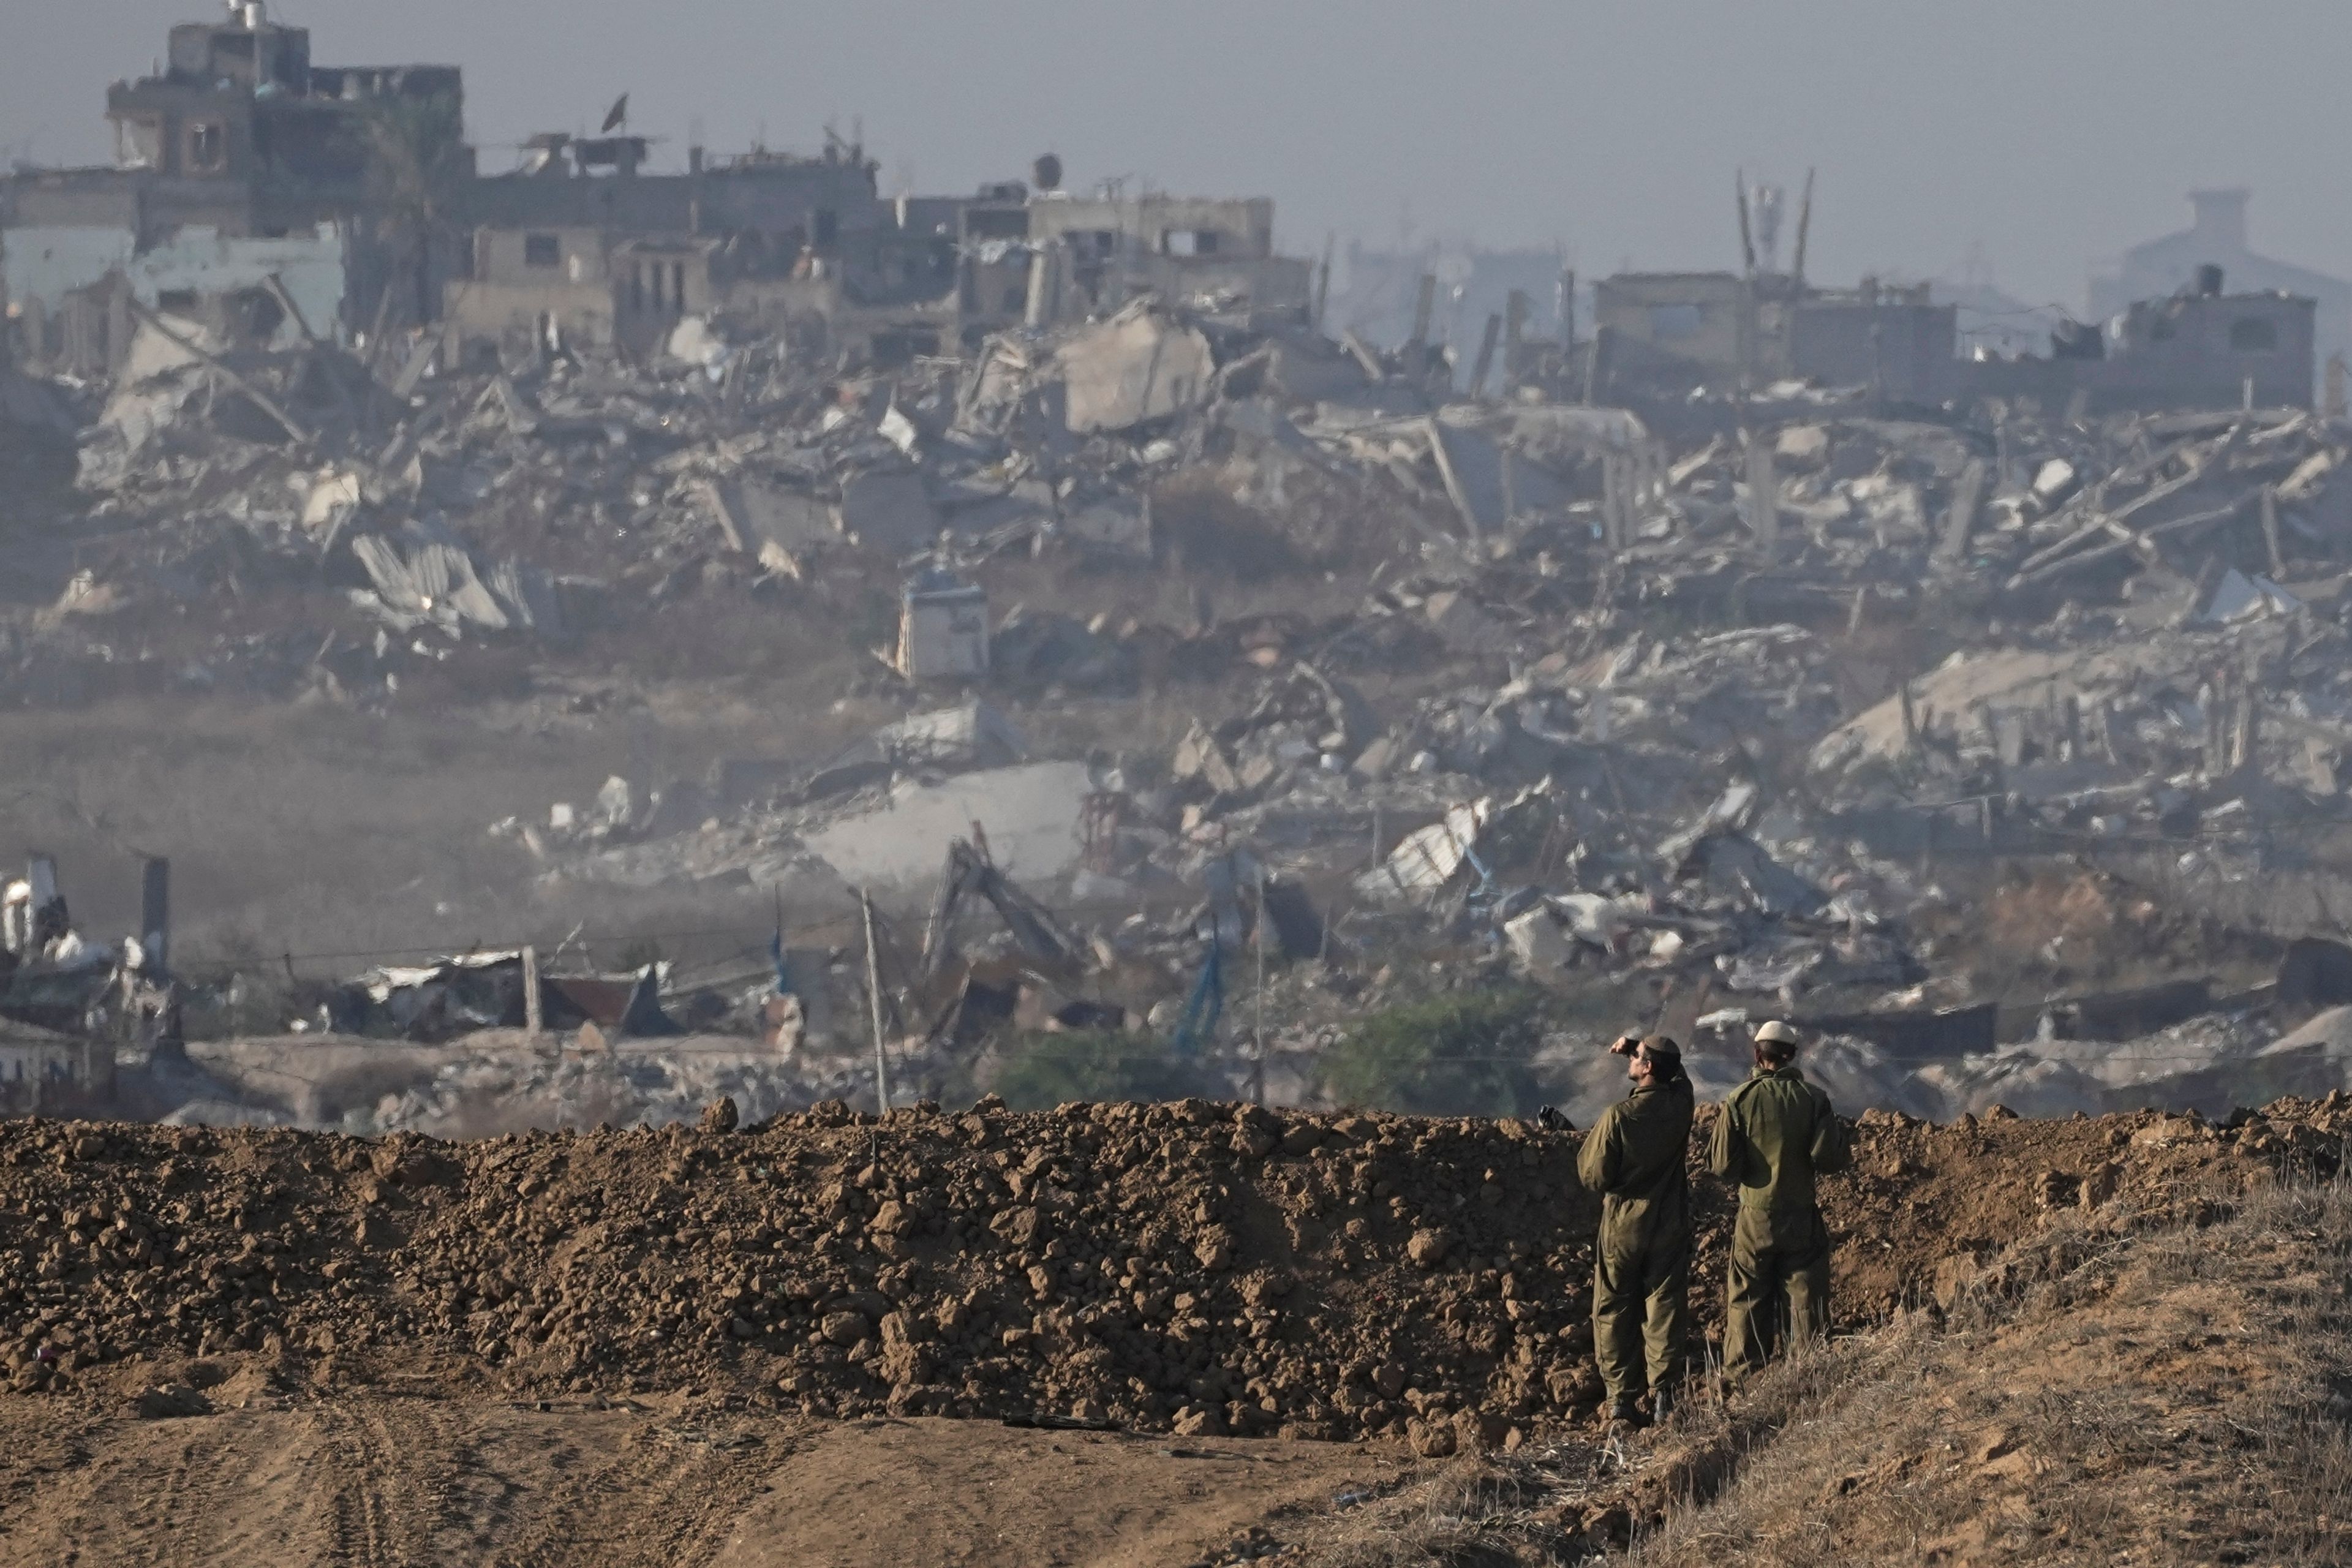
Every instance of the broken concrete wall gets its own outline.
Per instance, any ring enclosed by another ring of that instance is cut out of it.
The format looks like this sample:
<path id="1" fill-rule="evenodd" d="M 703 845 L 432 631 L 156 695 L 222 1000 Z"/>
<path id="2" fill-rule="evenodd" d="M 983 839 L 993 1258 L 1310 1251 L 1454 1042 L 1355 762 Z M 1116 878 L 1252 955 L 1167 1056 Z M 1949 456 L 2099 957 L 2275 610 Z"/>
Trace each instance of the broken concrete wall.
<path id="1" fill-rule="evenodd" d="M 1143 254 L 1192 257 L 1270 257 L 1273 252 L 1274 204 L 1271 198 L 1195 198 L 1153 195 L 1124 200 L 1072 199 L 1033 203 L 1027 210 L 1030 239 L 1041 242 L 1066 236 L 1115 237 Z"/>
<path id="2" fill-rule="evenodd" d="M 122 353 L 116 386 L 101 414 L 97 431 L 100 438 L 85 446 L 83 468 L 86 478 L 109 458 L 135 455 L 156 432 L 170 425 L 194 384 L 177 374 L 201 363 L 192 347 L 216 354 L 221 346 L 215 336 L 190 323 L 180 334 L 185 342 L 175 342 L 152 322 L 141 324 Z"/>
<path id="3" fill-rule="evenodd" d="M 983 589 L 950 580 L 911 583 L 904 592 L 896 666 L 908 679 L 972 679 L 986 675 L 990 667 L 989 611 Z"/>
<path id="4" fill-rule="evenodd" d="M 1642 344 L 1673 358 L 1716 369 L 1735 370 L 1750 361 L 1756 351 L 1755 301 L 1749 285 L 1730 272 L 1686 274 L 1630 274 L 1603 279 L 1592 285 L 1596 326 L 1621 342 Z"/>
<path id="5" fill-rule="evenodd" d="M 116 372 L 130 349 L 130 336 L 111 311 L 103 285 L 118 277 L 138 303 L 238 336 L 238 323 L 268 323 L 252 346 L 282 351 L 300 344 L 305 330 L 327 341 L 340 341 L 348 279 L 348 245 L 339 226 L 322 223 L 312 234 L 278 238 L 231 237 L 210 226 L 190 226 L 142 252 L 134 230 L 106 226 L 10 228 L 0 249 L 0 281 L 9 304 L 27 325 L 22 335 L 28 362 L 92 374 Z M 228 320 L 230 300 L 236 300 L 238 321 Z"/>
<path id="6" fill-rule="evenodd" d="M 863 815 L 845 817 L 805 837 L 805 846 L 853 885 L 887 884 L 907 890 L 931 884 L 940 873 L 940 846 L 969 832 L 976 821 L 985 830 L 993 863 L 1008 874 L 1040 884 L 1067 873 L 1077 865 L 1081 847 L 1077 830 L 1082 805 L 1094 786 L 1084 763 L 1050 762 L 968 773 L 932 785 L 906 780 L 893 789 L 887 805 Z"/>
<path id="7" fill-rule="evenodd" d="M 1127 272 L 1127 286 L 1133 290 L 1149 290 L 1162 298 L 1205 309 L 1221 309 L 1229 302 L 1246 305 L 1253 316 L 1301 315 L 1312 305 L 1313 265 L 1305 258 L 1275 257 L 1181 257 L 1151 255 L 1137 258 Z"/>
<path id="8" fill-rule="evenodd" d="M 446 363 L 461 363 L 477 344 L 519 350 L 551 334 L 555 342 L 570 347 L 604 348 L 616 342 L 617 314 L 612 288 L 602 282 L 502 283 L 460 280 L 448 284 L 445 294 L 443 332 Z"/>
<path id="9" fill-rule="evenodd" d="M 1207 339 L 1196 329 L 1177 322 L 1148 308 L 1131 308 L 1105 324 L 1076 335 L 1063 345 L 1057 356 L 1067 387 L 1066 426 L 1077 434 L 1122 430 L 1201 405 L 1208 395 L 1214 363 Z"/>

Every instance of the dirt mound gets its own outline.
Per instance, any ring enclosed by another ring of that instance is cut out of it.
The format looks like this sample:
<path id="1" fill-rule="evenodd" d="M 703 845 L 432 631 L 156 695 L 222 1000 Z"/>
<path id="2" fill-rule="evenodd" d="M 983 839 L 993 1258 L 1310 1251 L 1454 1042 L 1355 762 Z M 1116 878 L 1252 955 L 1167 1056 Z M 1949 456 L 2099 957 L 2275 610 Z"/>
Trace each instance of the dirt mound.
<path id="1" fill-rule="evenodd" d="M 1597 1205 L 1573 1180 L 1578 1137 L 1508 1122 L 1289 1114 L 1208 1103 L 1079 1106 L 1021 1116 L 987 1102 L 964 1114 L 916 1107 L 877 1119 L 834 1105 L 741 1131 L 671 1128 L 443 1143 L 405 1134 L 377 1142 L 290 1131 L 21 1122 L 0 1126 L 0 1348 L 16 1390 L 169 1381 L 187 1358 L 247 1355 L 277 1377 L 331 1384 L 423 1375 L 488 1380 L 516 1393 L 681 1390 L 825 1414 L 985 1415 L 1198 1434 L 1411 1435 L 1424 1452 L 1506 1441 L 1590 1411 L 1589 1277 Z M 2039 1211 L 2250 1184 L 2284 1168 L 2332 1171 L 2352 1101 L 2276 1104 L 2231 1128 L 2152 1114 L 2053 1123 L 1997 1119 L 1936 1129 L 1875 1112 L 1863 1119 L 1856 1171 L 1826 1184 L 1847 1316 L 1875 1316 L 2033 1226 Z M 1729 1194 L 1701 1174 L 1701 1321 L 1716 1322 Z"/>

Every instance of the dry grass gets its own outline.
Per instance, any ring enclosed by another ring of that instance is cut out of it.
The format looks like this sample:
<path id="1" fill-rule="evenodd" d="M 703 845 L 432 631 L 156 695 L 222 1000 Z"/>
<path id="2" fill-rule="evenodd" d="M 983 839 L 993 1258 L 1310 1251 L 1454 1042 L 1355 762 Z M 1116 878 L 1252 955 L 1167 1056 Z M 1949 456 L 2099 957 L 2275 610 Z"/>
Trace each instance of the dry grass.
<path id="1" fill-rule="evenodd" d="M 2066 1215 L 2002 1255 L 1948 1303 L 1776 1365 L 1733 1403 L 1696 1401 L 1667 1431 L 1622 1447 L 1594 1437 L 1511 1456 L 1456 1460 L 1420 1483 L 1293 1534 L 1291 1561 L 1362 1568 L 1578 1563 L 1621 1556 L 1642 1568 L 1840 1563 L 2322 1564 L 2352 1562 L 2352 1315 L 2344 1281 L 2352 1249 L 2352 1184 L 2278 1186 L 2164 1215 Z"/>
<path id="2" fill-rule="evenodd" d="M 1558 1522 L 1574 1495 L 1606 1488 L 1627 1457 L 1622 1447 L 1570 1443 L 1523 1457 L 1463 1458 L 1391 1497 L 1366 1501 L 1306 1543 L 1306 1559 L 1333 1568 L 1491 1568 L 1562 1561 L 1575 1533 Z"/>
<path id="3" fill-rule="evenodd" d="M 1645 1568 L 1727 1563 L 2073 1562 L 2318 1563 L 2342 1562 L 2352 1544 L 2352 1461 L 2337 1386 L 2352 1374 L 2352 1322 L 2340 1277 L 2352 1246 L 2352 1189 L 2340 1185 L 2267 1192 L 2221 1214 L 2139 1226 L 2069 1221 L 2014 1247 L 1960 1296 L 1941 1325 L 1924 1313 L 1786 1367 L 1758 1391 L 1778 1429 L 1710 1501 L 1685 1500 L 1630 1557 Z"/>

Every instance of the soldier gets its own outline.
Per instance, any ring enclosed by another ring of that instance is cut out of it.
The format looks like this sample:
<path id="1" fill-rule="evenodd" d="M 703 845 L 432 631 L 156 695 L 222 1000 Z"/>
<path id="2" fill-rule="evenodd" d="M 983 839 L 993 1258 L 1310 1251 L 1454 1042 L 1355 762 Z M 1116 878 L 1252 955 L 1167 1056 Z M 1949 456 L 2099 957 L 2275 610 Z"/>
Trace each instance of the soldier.
<path id="1" fill-rule="evenodd" d="M 1755 1068 L 1751 1077 L 1728 1098 L 1716 1121 L 1710 1145 L 1710 1168 L 1739 1185 L 1739 1202 L 1729 1257 L 1724 1356 L 1726 1379 L 1736 1384 L 1787 1344 L 1823 1337 L 1829 1326 L 1831 1242 L 1816 1199 L 1815 1176 L 1843 1168 L 1851 1156 L 1848 1136 L 1822 1090 L 1805 1080 L 1793 1065 L 1800 1036 L 1790 1025 L 1776 1020 L 1762 1024 L 1754 1036 Z"/>
<path id="2" fill-rule="evenodd" d="M 1691 1230 L 1685 1159 L 1694 1110 L 1693 1091 L 1674 1040 L 1655 1035 L 1638 1040 L 1622 1036 L 1610 1049 L 1630 1058 L 1631 1095 L 1607 1110 L 1584 1142 L 1578 1162 L 1583 1185 L 1604 1195 L 1596 1253 L 1592 1326 L 1596 1360 L 1609 1396 L 1609 1417 L 1613 1423 L 1639 1421 L 1638 1398 L 1647 1385 L 1653 1421 L 1663 1422 L 1671 1411 L 1683 1366 Z"/>

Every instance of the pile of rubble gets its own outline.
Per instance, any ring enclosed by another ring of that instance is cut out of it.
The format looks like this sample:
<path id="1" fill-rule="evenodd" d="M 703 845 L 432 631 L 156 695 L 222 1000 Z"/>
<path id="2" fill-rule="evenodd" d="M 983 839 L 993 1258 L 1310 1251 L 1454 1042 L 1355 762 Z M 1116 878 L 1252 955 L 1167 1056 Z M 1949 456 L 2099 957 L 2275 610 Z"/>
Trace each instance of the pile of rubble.
<path id="1" fill-rule="evenodd" d="M 1176 314 L 1140 300 L 1108 321 L 992 341 L 969 361 L 919 360 L 889 373 L 795 363 L 771 340 L 730 344 L 699 318 L 688 321 L 649 364 L 565 356 L 484 373 L 438 372 L 432 343 L 365 361 L 316 342 L 290 351 L 225 351 L 194 323 L 152 315 L 83 443 L 81 482 L 94 530 L 80 574 L 49 613 L 26 622 L 22 655 L 117 666 L 113 680 L 213 681 L 238 673 L 264 690 L 320 682 L 353 701 L 394 694 L 404 665 L 459 657 L 467 640 L 522 638 L 546 650 L 615 630 L 639 631 L 695 594 L 793 591 L 823 605 L 856 604 L 871 578 L 891 584 L 919 564 L 951 580 L 1009 551 L 1118 563 L 1154 559 L 1153 487 L 1236 436 L 1223 422 L 1236 385 L 1275 385 L 1278 332 Z M 969 674 L 1033 664 L 1063 680 L 1096 637 L 1072 617 L 1044 612 L 982 632 L 1001 646 Z M 299 673 L 265 646 L 283 624 L 314 635 Z M 877 651 L 919 677 L 939 653 L 916 638 Z M 164 648 L 152 624 L 165 615 L 194 623 Z"/>
<path id="2" fill-rule="evenodd" d="M 987 1100 L 963 1115 L 921 1106 L 874 1119 L 835 1105 L 744 1130 L 727 1101 L 688 1128 L 442 1143 L 407 1134 L 374 1142 L 304 1133 L 16 1121 L 0 1125 L 0 1354 L 17 1391 L 67 1388 L 138 1357 L 150 1384 L 182 1358 L 251 1352 L 328 1385 L 466 1367 L 514 1391 L 704 1388 L 812 1411 L 983 1415 L 1193 1433 L 1406 1436 L 1425 1454 L 1536 1436 L 1592 1408 L 1587 1290 L 1596 1206 L 1573 1178 L 1578 1136 L 1513 1122 L 1297 1116 L 1211 1103 L 1079 1106 L 1024 1118 Z M 1856 1170 L 1824 1185 L 1832 1226 L 1884 1244 L 1840 1249 L 1838 1299 L 1861 1313 L 1924 1299 L 1989 1236 L 2020 1235 L 2051 1207 L 2144 1214 L 2290 1173 L 2328 1173 L 2348 1121 L 2341 1095 L 2216 1124 L 2157 1115 L 2038 1124 L 2001 1117 L 1936 1130 L 1883 1112 L 1863 1118 Z M 1701 1173 L 1694 1311 L 1717 1324 L 1728 1194 Z"/>
<path id="3" fill-rule="evenodd" d="M 2336 818 L 2352 711 L 2340 687 L 2352 486 L 2340 427 L 2293 409 L 2058 419 L 2022 403 L 1896 412 L 1829 393 L 1639 412 L 1567 402 L 1534 384 L 1464 402 L 1414 359 L 1297 325 L 1141 298 L 1095 321 L 989 336 L 962 355 L 881 367 L 800 363 L 782 344 L 694 318 L 643 363 L 540 351 L 494 370 L 439 367 L 430 344 L 364 360 L 320 344 L 226 355 L 188 324 L 153 317 L 83 445 L 83 483 L 104 526 L 58 604 L 16 622 L 0 667 L 205 684 L 243 669 L 265 689 L 371 704 L 398 701 L 402 680 L 480 671 L 555 690 L 564 670 L 625 671 L 635 646 L 690 674 L 755 657 L 723 627 L 824 639 L 847 689 L 901 714 L 835 755 L 753 758 L 698 778 L 614 780 L 593 801 L 496 825 L 541 858 L 551 900 L 579 885 L 772 888 L 839 908 L 854 887 L 919 909 L 956 840 L 1068 923 L 1073 959 L 1049 977 L 1011 936 L 988 950 L 1125 1016 L 1162 1014 L 1255 940 L 1261 883 L 1280 907 L 1284 957 L 1503 957 L 1547 984 L 1641 979 L 1718 1005 L 1776 1005 L 1826 1018 L 1987 1001 L 1920 933 L 1956 897 L 1946 858 L 2118 850 L 2237 886 L 2275 862 L 2278 827 Z M 1219 615 L 1220 585 L 1254 576 L 1299 587 L 1284 607 Z M 1118 707 L 1174 697 L 1192 722 L 1141 743 Z M 898 977 L 892 1010 L 934 1017 L 947 998 Z M 1183 595 L 1130 593 L 1157 571 L 1181 578 Z"/>

